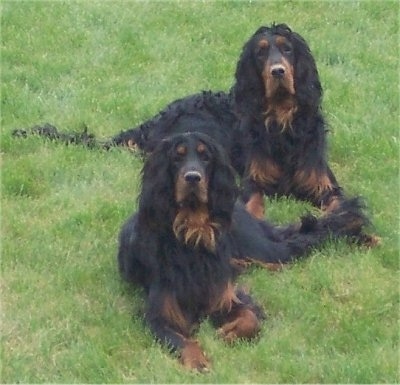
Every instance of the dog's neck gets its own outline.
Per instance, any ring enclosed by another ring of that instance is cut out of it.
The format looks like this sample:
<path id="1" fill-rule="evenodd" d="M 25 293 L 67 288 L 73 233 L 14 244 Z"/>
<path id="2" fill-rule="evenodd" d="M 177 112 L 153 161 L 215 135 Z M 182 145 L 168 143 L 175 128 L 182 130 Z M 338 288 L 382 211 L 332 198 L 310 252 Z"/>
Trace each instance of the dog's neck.
<path id="1" fill-rule="evenodd" d="M 178 208 L 173 224 L 173 231 L 177 239 L 185 244 L 195 248 L 202 244 L 207 249 L 211 251 L 215 251 L 217 238 L 219 234 L 220 225 L 216 222 L 213 222 L 210 218 L 209 212 L 206 204 L 201 204 L 195 207 L 182 206 Z"/>
<path id="2" fill-rule="evenodd" d="M 281 132 L 284 132 L 292 127 L 292 123 L 296 112 L 298 108 L 296 100 L 293 95 L 286 95 L 285 98 L 278 97 L 274 97 L 266 100 L 266 105 L 264 114 L 265 118 L 264 122 L 267 130 L 275 123 L 281 128 Z"/>

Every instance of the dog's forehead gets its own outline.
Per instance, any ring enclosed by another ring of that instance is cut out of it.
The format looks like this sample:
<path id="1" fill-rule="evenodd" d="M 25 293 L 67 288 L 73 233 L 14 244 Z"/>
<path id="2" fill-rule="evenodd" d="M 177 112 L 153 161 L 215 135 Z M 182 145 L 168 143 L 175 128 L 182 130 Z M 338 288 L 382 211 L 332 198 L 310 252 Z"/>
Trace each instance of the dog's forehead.
<path id="1" fill-rule="evenodd" d="M 176 142 L 175 146 L 175 150 L 178 154 L 183 155 L 185 155 L 192 152 L 202 153 L 206 151 L 207 151 L 207 144 L 200 138 L 195 135 L 188 133 L 188 134 L 180 136 Z"/>
<path id="2" fill-rule="evenodd" d="M 287 36 L 277 33 L 273 33 L 270 31 L 266 31 L 260 35 L 257 39 L 257 43 L 256 43 L 258 48 L 267 48 L 272 45 L 278 45 L 278 46 L 290 43 L 290 41 Z"/>

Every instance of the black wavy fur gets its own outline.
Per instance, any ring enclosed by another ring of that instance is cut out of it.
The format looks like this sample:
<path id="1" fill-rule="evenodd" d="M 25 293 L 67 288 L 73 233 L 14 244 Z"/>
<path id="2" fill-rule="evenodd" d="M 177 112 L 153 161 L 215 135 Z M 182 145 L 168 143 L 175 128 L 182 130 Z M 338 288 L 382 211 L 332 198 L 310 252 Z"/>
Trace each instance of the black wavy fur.
<path id="1" fill-rule="evenodd" d="M 244 45 L 235 72 L 236 81 L 229 93 L 206 91 L 174 101 L 155 116 L 137 127 L 122 132 L 107 141 L 98 141 L 85 130 L 81 133 L 59 133 L 54 126 L 35 127 L 31 130 L 16 130 L 15 135 L 24 136 L 32 132 L 69 143 L 82 143 L 89 147 L 109 148 L 114 145 L 140 148 L 145 153 L 151 153 L 159 142 L 176 133 L 199 131 L 210 136 L 226 150 L 233 166 L 240 175 L 242 183 L 241 198 L 252 215 L 260 219 L 264 217 L 263 195 L 274 196 L 291 196 L 308 201 L 329 212 L 345 200 L 342 190 L 327 163 L 326 146 L 326 124 L 321 110 L 322 90 L 315 61 L 305 40 L 285 24 L 260 27 Z M 371 245 L 376 243 L 372 238 L 365 236 Z"/>
<path id="2" fill-rule="evenodd" d="M 55 126 L 49 123 L 45 123 L 42 125 L 36 125 L 31 128 L 27 129 L 16 129 L 12 131 L 12 136 L 16 137 L 25 138 L 30 135 L 36 135 L 41 136 L 54 141 L 61 142 L 67 144 L 81 144 L 90 148 L 101 147 L 110 147 L 106 142 L 102 143 L 96 139 L 94 134 L 89 134 L 86 125 L 81 132 L 62 132 L 58 130 Z"/>
<path id="3" fill-rule="evenodd" d="M 277 227 L 251 216 L 237 199 L 238 191 L 235 182 L 235 174 L 223 149 L 209 136 L 199 133 L 185 133 L 171 136 L 159 142 L 145 162 L 142 172 L 142 187 L 138 202 L 138 211 L 130 217 L 121 229 L 118 256 L 119 271 L 126 281 L 138 284 L 144 288 L 147 301 L 145 316 L 148 325 L 156 338 L 178 354 L 183 365 L 192 369 L 205 370 L 210 365 L 199 344 L 192 337 L 202 319 L 207 315 L 218 329 L 218 333 L 224 340 L 231 342 L 237 338 L 254 338 L 261 327 L 263 312 L 247 293 L 233 285 L 239 266 L 254 262 L 264 265 L 287 263 L 305 255 L 326 240 L 347 236 L 357 239 L 367 221 L 361 211 L 360 201 L 354 200 L 348 201 L 321 219 L 308 215 L 299 223 L 283 227 Z"/>
<path id="4" fill-rule="evenodd" d="M 305 40 L 285 24 L 260 27 L 244 45 L 235 72 L 235 82 L 229 93 L 206 91 L 174 101 L 152 118 L 137 127 L 123 131 L 108 141 L 97 141 L 85 131 L 81 133 L 65 133 L 53 132 L 49 135 L 48 130 L 37 127 L 29 131 L 69 143 L 82 143 L 91 147 L 98 146 L 108 148 L 114 145 L 137 146 L 146 153 L 151 152 L 159 141 L 175 133 L 197 130 L 209 135 L 225 148 L 235 169 L 243 179 L 243 202 L 248 202 L 254 194 L 281 195 L 293 195 L 300 199 L 308 200 L 319 207 L 330 204 L 332 197 L 342 197 L 342 191 L 326 162 L 326 125 L 321 110 L 322 90 L 315 61 Z M 268 88 L 262 74 L 270 64 L 279 64 L 285 60 L 292 69 L 294 95 L 288 94 L 283 87 L 278 88 L 275 97 L 267 98 Z M 285 122 L 286 128 L 274 118 L 273 109 L 266 125 L 266 113 L 273 106 L 285 103 L 289 99 L 295 103 L 297 109 L 289 121 Z M 276 37 L 283 37 L 286 41 L 282 49 L 276 43 Z M 29 130 L 16 130 L 15 135 L 25 136 Z M 264 47 L 260 47 L 260 41 L 269 41 L 269 51 Z M 253 161 L 257 161 L 258 171 L 254 172 Z"/>
<path id="5" fill-rule="evenodd" d="M 260 27 L 245 44 L 238 62 L 235 75 L 236 81 L 229 93 L 208 91 L 193 95 L 174 101 L 156 116 L 137 127 L 120 133 L 111 140 L 118 145 L 134 142 L 146 152 L 151 152 L 156 142 L 174 133 L 182 132 L 182 127 L 192 132 L 194 127 L 199 130 L 199 125 L 191 124 L 191 121 L 201 122 L 201 131 L 211 136 L 226 149 L 232 164 L 243 178 L 243 198 L 246 203 L 256 194 L 279 195 L 292 195 L 300 199 L 308 200 L 319 207 L 329 205 L 333 198 L 342 198 L 342 191 L 326 161 L 326 125 L 321 110 L 322 90 L 315 61 L 307 44 L 303 38 L 284 24 Z M 285 83 L 281 75 L 276 75 L 273 93 L 267 97 L 272 88 L 266 81 L 266 73 L 277 66 L 287 72 L 288 82 L 293 81 L 293 94 L 285 88 Z M 254 212 L 260 218 L 260 213 Z"/>

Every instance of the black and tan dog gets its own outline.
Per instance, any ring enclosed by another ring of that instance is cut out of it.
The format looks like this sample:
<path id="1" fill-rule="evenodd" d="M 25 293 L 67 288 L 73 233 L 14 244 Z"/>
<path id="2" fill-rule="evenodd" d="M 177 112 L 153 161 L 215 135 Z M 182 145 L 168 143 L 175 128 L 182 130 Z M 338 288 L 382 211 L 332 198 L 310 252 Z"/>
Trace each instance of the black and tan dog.
<path id="1" fill-rule="evenodd" d="M 123 279 L 144 287 L 147 298 L 145 319 L 156 338 L 178 354 L 183 365 L 189 368 L 201 370 L 209 368 L 209 361 L 193 336 L 201 320 L 207 316 L 218 329 L 218 334 L 228 343 L 240 338 L 254 338 L 261 328 L 262 311 L 249 295 L 235 285 L 235 277 L 240 266 L 254 262 L 263 265 L 287 263 L 305 255 L 328 238 L 348 237 L 357 241 L 366 222 L 357 200 L 347 201 L 319 220 L 307 215 L 300 223 L 281 228 L 275 227 L 250 215 L 241 203 L 237 202 L 237 188 L 235 182 L 235 174 L 223 149 L 209 137 L 200 133 L 189 133 L 172 136 L 159 142 L 146 161 L 142 173 L 142 189 L 140 194 L 138 211 L 126 222 L 121 231 L 118 257 L 119 269 Z"/>
<path id="2" fill-rule="evenodd" d="M 232 164 L 243 178 L 243 199 L 249 212 L 259 219 L 264 216 L 263 196 L 290 195 L 300 199 L 309 201 L 318 207 L 330 210 L 342 199 L 342 191 L 327 163 L 326 144 L 326 125 L 321 110 L 322 90 L 315 61 L 307 44 L 303 38 L 284 24 L 260 27 L 244 46 L 236 70 L 236 81 L 229 94 L 205 92 L 174 101 L 156 116 L 138 127 L 121 133 L 113 138 L 115 144 L 135 144 L 147 152 L 151 152 L 157 142 L 172 133 L 182 132 L 182 128 L 192 130 L 190 121 L 202 121 L 201 131 L 211 136 L 223 146 L 229 154 Z"/>
<path id="3" fill-rule="evenodd" d="M 137 146 L 146 153 L 151 153 L 159 142 L 172 134 L 195 131 L 202 132 L 210 136 L 227 151 L 231 163 L 241 177 L 241 197 L 248 211 L 255 217 L 260 219 L 264 217 L 264 196 L 291 196 L 308 201 L 327 212 L 335 208 L 345 199 L 343 192 L 327 162 L 326 134 L 327 128 L 321 109 L 322 89 L 315 61 L 309 47 L 303 38 L 284 24 L 259 28 L 244 45 L 235 74 L 236 81 L 229 93 L 207 91 L 176 100 L 154 117 L 137 127 L 120 133 L 103 146 L 118 145 Z M 376 236 L 365 236 L 365 243 L 371 247 L 380 241 Z M 71 138 L 67 133 L 60 138 Z M 94 144 L 91 136 L 88 143 Z"/>

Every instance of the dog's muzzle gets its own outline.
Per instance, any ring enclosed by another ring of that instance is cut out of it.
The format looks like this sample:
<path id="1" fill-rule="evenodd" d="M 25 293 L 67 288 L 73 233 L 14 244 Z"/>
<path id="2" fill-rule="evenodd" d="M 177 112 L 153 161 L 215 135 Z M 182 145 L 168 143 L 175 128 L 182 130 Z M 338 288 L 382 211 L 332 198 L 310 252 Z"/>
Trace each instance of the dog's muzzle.
<path id="1" fill-rule="evenodd" d="M 285 68 L 283 65 L 279 64 L 274 64 L 276 65 L 271 66 L 271 75 L 275 78 L 280 79 L 284 77 L 285 73 Z"/>
<path id="2" fill-rule="evenodd" d="M 200 182 L 202 178 L 202 176 L 200 172 L 192 170 L 193 171 L 188 171 L 184 174 L 184 178 L 185 182 L 192 184 L 195 184 Z"/>

